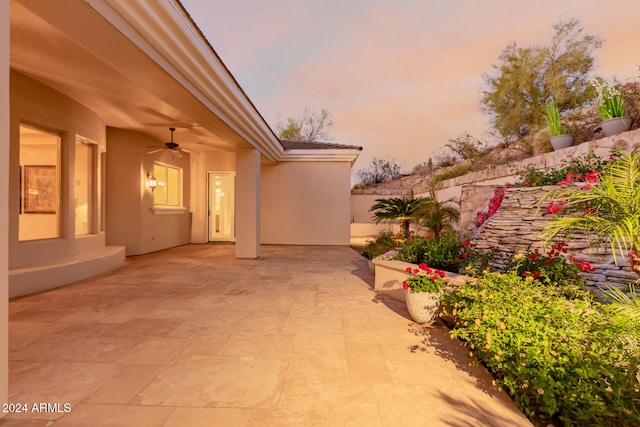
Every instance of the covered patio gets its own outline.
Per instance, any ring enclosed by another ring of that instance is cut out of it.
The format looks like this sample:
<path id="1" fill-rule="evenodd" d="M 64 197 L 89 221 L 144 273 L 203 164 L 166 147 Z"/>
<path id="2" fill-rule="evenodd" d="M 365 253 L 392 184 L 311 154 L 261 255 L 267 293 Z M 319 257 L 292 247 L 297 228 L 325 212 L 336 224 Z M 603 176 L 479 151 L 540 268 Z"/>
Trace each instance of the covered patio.
<path id="1" fill-rule="evenodd" d="M 236 259 L 232 244 L 188 245 L 126 259 L 124 265 L 113 272 L 61 288 L 9 301 L 9 402 L 28 404 L 27 413 L 7 413 L 0 426 L 284 426 L 531 426 L 508 397 L 491 386 L 491 376 L 480 366 L 472 366 L 465 346 L 449 337 L 445 325 L 422 329 L 410 321 L 404 304 L 374 291 L 366 260 L 347 246 L 262 246 L 259 260 Z M 50 403 L 50 411 L 33 412 L 33 404 Z"/>

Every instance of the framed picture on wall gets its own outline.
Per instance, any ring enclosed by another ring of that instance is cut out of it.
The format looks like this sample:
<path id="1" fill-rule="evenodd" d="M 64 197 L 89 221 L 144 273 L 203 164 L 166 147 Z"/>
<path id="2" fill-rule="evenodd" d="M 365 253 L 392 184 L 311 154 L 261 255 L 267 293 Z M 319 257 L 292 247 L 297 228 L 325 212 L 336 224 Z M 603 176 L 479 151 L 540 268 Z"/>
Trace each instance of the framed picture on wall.
<path id="1" fill-rule="evenodd" d="M 50 165 L 24 165 L 24 176 L 23 209 L 23 213 L 32 213 L 55 214 L 57 210 L 56 177 L 56 166 Z"/>

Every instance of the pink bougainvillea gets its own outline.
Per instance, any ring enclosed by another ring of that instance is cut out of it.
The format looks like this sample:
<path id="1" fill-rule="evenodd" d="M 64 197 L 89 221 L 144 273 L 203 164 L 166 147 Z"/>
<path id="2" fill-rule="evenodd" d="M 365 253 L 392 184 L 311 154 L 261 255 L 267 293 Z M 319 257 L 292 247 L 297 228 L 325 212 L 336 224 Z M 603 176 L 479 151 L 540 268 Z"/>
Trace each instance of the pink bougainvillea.
<path id="1" fill-rule="evenodd" d="M 479 227 L 484 224 L 487 220 L 495 214 L 501 205 L 503 199 L 505 194 L 505 188 L 495 188 L 493 197 L 490 199 L 488 207 L 486 212 L 478 211 L 476 213 L 477 218 L 474 222 L 475 226 Z"/>

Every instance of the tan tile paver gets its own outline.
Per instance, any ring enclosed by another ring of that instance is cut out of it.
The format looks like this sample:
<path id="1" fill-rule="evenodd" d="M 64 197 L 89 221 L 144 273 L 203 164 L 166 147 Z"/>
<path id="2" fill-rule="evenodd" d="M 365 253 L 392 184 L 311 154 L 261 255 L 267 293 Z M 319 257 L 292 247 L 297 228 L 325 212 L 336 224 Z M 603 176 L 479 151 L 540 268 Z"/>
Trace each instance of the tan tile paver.
<path id="1" fill-rule="evenodd" d="M 404 303 L 374 292 L 366 259 L 347 247 L 263 246 L 260 260 L 236 260 L 232 244 L 189 245 L 129 259 L 117 271 L 55 290 L 10 301 L 10 402 L 71 403 L 71 412 L 11 414 L 0 420 L 0 426 L 147 426 L 151 427 L 248 426 L 403 426 L 531 426 L 508 397 L 491 386 L 492 377 L 480 366 L 471 366 L 468 352 L 461 343 L 450 338 L 443 324 L 423 329 L 410 321 Z"/>

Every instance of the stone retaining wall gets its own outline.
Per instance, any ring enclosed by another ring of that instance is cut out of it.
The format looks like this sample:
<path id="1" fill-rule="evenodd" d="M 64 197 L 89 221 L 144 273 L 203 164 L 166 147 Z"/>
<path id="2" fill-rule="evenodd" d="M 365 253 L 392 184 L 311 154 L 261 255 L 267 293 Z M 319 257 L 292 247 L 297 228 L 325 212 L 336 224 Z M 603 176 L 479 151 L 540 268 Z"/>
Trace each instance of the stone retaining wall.
<path id="1" fill-rule="evenodd" d="M 558 214 L 551 214 L 546 211 L 546 205 L 540 206 L 538 202 L 548 190 L 558 187 L 525 187 L 506 189 L 504 198 L 498 211 L 479 228 L 473 239 L 478 248 L 486 249 L 498 246 L 504 254 L 509 251 L 525 252 L 528 247 L 543 248 L 544 240 L 540 233 L 552 218 L 556 218 Z M 568 241 L 569 249 L 567 256 L 573 256 L 582 261 L 588 261 L 595 268 L 594 272 L 580 274 L 586 281 L 589 288 L 596 290 L 609 284 L 614 285 L 626 292 L 629 284 L 637 279 L 625 255 L 616 255 L 618 266 L 613 261 L 610 249 L 606 250 L 605 245 L 599 248 L 594 246 L 597 242 L 590 242 L 585 235 L 576 234 Z M 498 261 L 496 266 L 503 267 L 505 263 Z"/>

